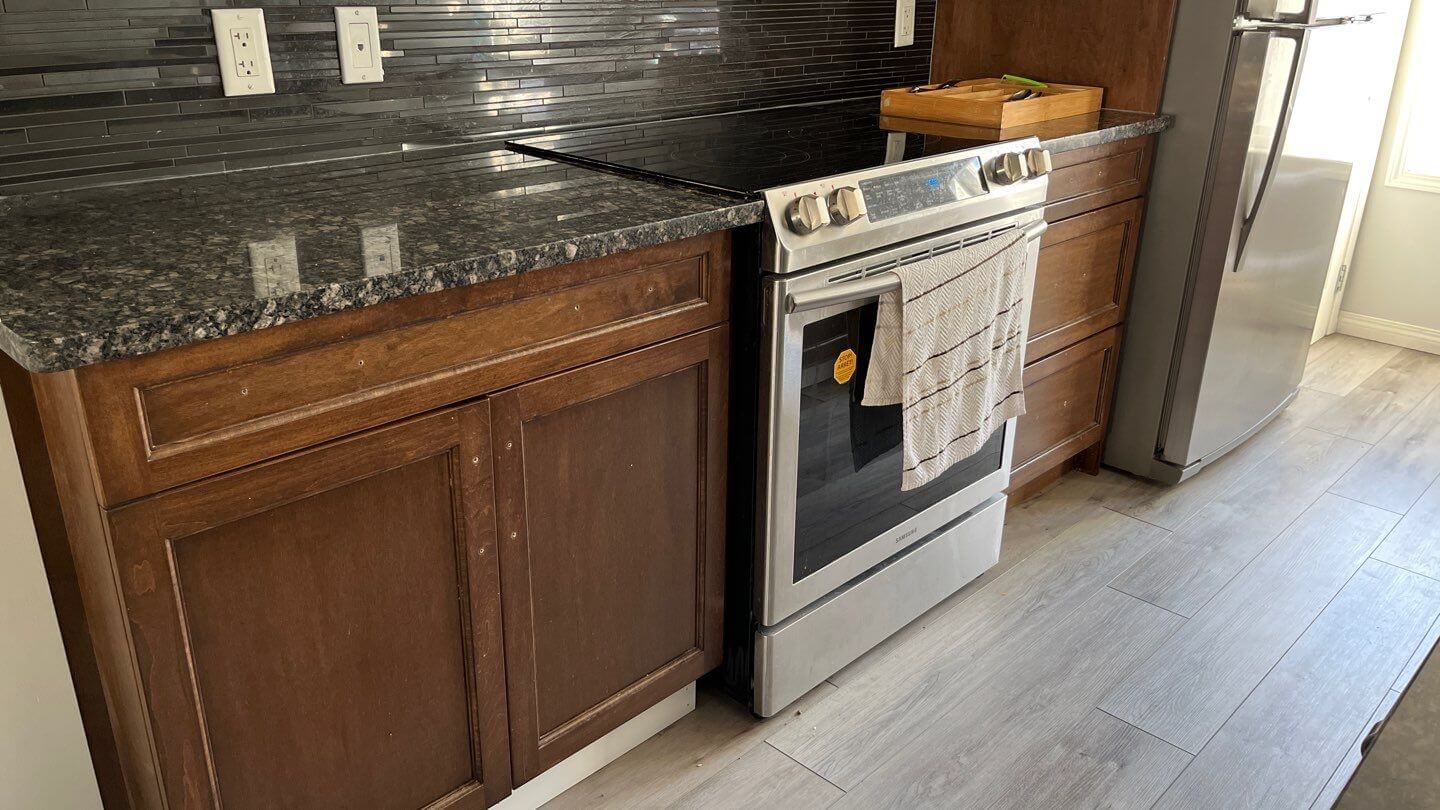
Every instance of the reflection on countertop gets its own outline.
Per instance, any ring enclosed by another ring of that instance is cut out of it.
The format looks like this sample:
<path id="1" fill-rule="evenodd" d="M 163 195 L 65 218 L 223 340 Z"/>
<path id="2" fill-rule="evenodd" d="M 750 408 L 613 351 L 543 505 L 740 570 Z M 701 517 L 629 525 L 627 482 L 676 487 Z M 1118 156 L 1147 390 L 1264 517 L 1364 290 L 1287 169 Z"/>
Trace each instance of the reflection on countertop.
<path id="1" fill-rule="evenodd" d="M 759 222 L 762 204 L 526 158 L 504 150 L 453 147 L 331 163 L 0 200 L 7 227 L 0 232 L 0 348 L 32 372 L 61 370 L 157 350 Z"/>

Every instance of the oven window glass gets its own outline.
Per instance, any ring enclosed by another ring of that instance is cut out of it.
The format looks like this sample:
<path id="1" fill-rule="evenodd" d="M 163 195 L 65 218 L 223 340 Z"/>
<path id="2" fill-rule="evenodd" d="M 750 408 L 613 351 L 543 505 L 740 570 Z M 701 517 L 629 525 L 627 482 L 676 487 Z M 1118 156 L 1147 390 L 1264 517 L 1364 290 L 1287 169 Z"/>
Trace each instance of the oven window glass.
<path id="1" fill-rule="evenodd" d="M 797 505 L 794 571 L 794 582 L 801 580 L 948 497 L 1003 467 L 1004 429 L 998 430 L 981 450 L 924 487 L 904 494 L 900 489 L 902 465 L 901 406 L 861 407 L 878 305 L 873 303 L 812 323 L 805 328 L 800 403 Z M 846 380 L 851 365 L 845 351 L 855 352 L 854 374 Z"/>

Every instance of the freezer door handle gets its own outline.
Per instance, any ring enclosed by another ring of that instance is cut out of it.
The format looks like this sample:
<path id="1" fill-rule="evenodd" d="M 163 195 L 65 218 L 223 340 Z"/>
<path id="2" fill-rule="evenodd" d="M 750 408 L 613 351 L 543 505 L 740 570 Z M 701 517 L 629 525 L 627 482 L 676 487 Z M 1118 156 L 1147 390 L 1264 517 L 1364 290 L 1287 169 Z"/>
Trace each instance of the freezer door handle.
<path id="1" fill-rule="evenodd" d="M 1269 32 L 1271 37 L 1281 37 L 1295 39 L 1295 47 L 1280 112 L 1269 149 L 1266 162 L 1256 194 L 1242 220 L 1232 271 L 1240 272 L 1248 243 L 1263 202 L 1273 182 L 1275 167 L 1281 155 L 1294 103 L 1294 99 L 1300 71 L 1304 61 L 1306 33 L 1303 27 L 1299 30 L 1278 30 Z"/>

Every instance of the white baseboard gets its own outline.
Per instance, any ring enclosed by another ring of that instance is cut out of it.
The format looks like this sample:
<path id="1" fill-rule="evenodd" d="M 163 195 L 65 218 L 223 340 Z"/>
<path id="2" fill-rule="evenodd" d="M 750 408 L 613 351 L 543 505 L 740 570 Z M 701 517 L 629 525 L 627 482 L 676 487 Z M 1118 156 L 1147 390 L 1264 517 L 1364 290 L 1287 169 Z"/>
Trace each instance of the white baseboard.
<path id="1" fill-rule="evenodd" d="M 511 795 L 492 807 L 491 810 L 534 810 L 564 792 L 693 711 L 696 705 L 696 687 L 693 682 L 608 734 L 592 743 L 513 791 Z"/>
<path id="2" fill-rule="evenodd" d="M 1408 324 L 1360 314 L 1342 311 L 1339 316 L 1338 331 L 1351 336 L 1436 354 L 1440 354 L 1440 330 Z"/>

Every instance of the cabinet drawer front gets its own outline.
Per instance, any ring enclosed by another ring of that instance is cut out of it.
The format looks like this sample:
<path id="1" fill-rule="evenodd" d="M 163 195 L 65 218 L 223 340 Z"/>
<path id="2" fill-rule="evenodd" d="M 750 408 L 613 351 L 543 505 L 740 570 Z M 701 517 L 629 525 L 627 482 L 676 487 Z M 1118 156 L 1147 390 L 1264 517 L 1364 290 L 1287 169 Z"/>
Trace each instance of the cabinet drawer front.
<path id="1" fill-rule="evenodd" d="M 107 513 L 117 576 L 130 629 L 157 777 L 171 807 L 483 807 L 509 793 L 510 779 L 494 521 L 487 404 L 442 411 L 160 495 Z"/>
<path id="2" fill-rule="evenodd" d="M 77 371 L 96 454 L 103 500 L 112 505 L 466 399 L 719 323 L 728 318 L 728 234 L 715 234 L 625 254 L 397 302 Z"/>
<path id="3" fill-rule="evenodd" d="M 1050 176 L 1045 219 L 1054 222 L 1143 195 L 1149 183 L 1155 135 L 1056 154 L 1054 161 L 1054 170 Z"/>
<path id="4" fill-rule="evenodd" d="M 1027 354 L 1031 359 L 1039 359 L 1120 323 L 1125 316 L 1138 244 L 1140 220 L 1144 200 L 1140 199 L 1113 206 L 1056 223 L 1046 232 L 1040 253 Z"/>
<path id="5" fill-rule="evenodd" d="M 1027 367 L 1024 374 L 1027 413 L 1020 418 L 1017 429 L 1012 487 L 1022 486 L 1036 476 L 1102 440 L 1107 426 L 1117 366 L 1120 328 L 1116 327 Z"/>

